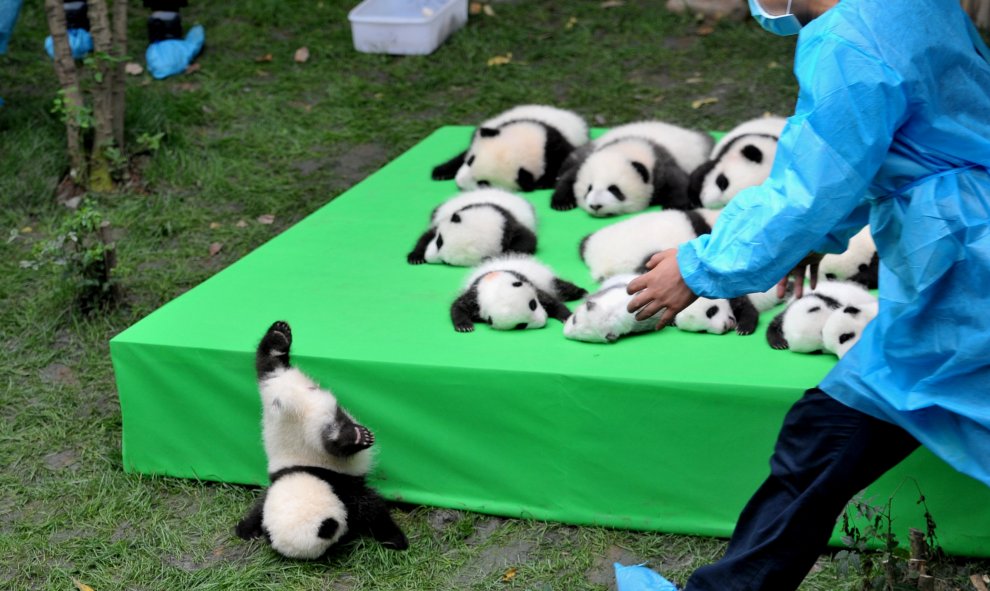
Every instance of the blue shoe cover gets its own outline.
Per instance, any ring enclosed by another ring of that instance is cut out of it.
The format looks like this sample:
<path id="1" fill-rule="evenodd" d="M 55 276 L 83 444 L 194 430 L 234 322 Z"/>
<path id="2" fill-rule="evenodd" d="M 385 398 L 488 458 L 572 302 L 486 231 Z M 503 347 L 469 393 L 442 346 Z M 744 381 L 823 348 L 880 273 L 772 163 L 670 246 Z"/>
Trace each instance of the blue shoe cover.
<path id="1" fill-rule="evenodd" d="M 655 572 L 642 565 L 624 566 L 617 562 L 614 565 L 618 591 L 678 591 L 676 586 Z"/>
<path id="2" fill-rule="evenodd" d="M 89 31 L 82 29 L 69 29 L 67 33 L 73 59 L 81 59 L 93 51 L 93 42 Z M 52 37 L 49 35 L 45 40 L 44 44 L 46 53 L 54 60 L 54 46 Z"/>
<path id="3" fill-rule="evenodd" d="M 201 50 L 205 39 L 205 33 L 202 25 L 195 25 L 187 33 L 184 39 L 169 39 L 156 42 L 149 45 L 146 51 L 146 59 L 148 70 L 155 79 L 162 79 L 184 72 Z"/>

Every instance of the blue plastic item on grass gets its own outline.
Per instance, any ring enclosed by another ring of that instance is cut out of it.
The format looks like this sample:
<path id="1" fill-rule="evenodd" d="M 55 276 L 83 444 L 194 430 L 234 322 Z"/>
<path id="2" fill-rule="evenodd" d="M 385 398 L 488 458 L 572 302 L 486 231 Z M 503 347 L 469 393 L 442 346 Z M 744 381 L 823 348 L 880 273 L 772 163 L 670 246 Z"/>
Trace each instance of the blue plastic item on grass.
<path id="1" fill-rule="evenodd" d="M 184 72 L 201 50 L 205 40 L 205 31 L 201 25 L 196 25 L 189 30 L 184 39 L 169 39 L 156 42 L 149 45 L 146 51 L 146 59 L 148 70 L 155 79 L 163 79 Z"/>
<path id="2" fill-rule="evenodd" d="M 70 29 L 67 31 L 70 48 L 74 59 L 81 59 L 93 51 L 93 42 L 90 32 L 84 29 Z M 52 37 L 49 35 L 45 40 L 44 44 L 46 53 L 54 60 L 54 45 Z"/>
<path id="3" fill-rule="evenodd" d="M 618 591 L 677 591 L 677 587 L 672 583 L 654 571 L 642 565 L 625 566 L 616 562 L 614 566 Z"/>
<path id="4" fill-rule="evenodd" d="M 0 55 L 5 54 L 7 50 L 7 46 L 17 19 L 22 0 L 0 0 Z"/>

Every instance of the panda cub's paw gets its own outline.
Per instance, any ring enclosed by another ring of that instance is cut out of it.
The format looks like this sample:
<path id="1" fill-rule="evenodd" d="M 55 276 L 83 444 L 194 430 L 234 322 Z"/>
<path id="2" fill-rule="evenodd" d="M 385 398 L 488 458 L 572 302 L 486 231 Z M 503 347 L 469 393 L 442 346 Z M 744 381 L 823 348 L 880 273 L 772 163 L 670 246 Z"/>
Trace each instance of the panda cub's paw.
<path id="1" fill-rule="evenodd" d="M 260 379 L 279 368 L 286 368 L 290 366 L 289 352 L 292 340 L 291 329 L 285 321 L 277 321 L 271 325 L 259 343 L 256 355 L 256 368 Z"/>

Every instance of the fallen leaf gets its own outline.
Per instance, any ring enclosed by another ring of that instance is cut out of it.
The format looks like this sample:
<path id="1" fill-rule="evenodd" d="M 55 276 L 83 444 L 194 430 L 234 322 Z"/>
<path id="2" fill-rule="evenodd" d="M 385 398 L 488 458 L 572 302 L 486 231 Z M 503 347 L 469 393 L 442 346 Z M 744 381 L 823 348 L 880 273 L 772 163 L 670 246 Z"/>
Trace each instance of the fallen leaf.
<path id="1" fill-rule="evenodd" d="M 73 579 L 73 583 L 79 591 L 94 591 L 92 587 L 76 579 Z"/>
<path id="2" fill-rule="evenodd" d="M 508 52 L 505 56 L 495 56 L 491 58 L 486 62 L 489 67 L 495 66 L 499 66 L 507 64 L 511 62 L 512 58 L 512 53 Z"/>
<path id="3" fill-rule="evenodd" d="M 772 61 L 767 65 L 768 69 L 777 69 L 782 67 L 779 63 L 775 61 Z"/>
<path id="4" fill-rule="evenodd" d="M 482 11 L 482 4 L 479 2 L 471 2 L 469 6 L 469 13 L 472 15 L 479 15 Z"/>
<path id="5" fill-rule="evenodd" d="M 263 224 L 268 225 L 273 223 L 275 219 L 275 214 L 263 214 L 257 218 L 257 222 Z"/>
<path id="6" fill-rule="evenodd" d="M 700 36 L 708 36 L 714 32 L 714 27 L 709 24 L 702 24 L 696 29 L 696 34 Z"/>
<path id="7" fill-rule="evenodd" d="M 307 47 L 301 47 L 296 50 L 293 58 L 296 63 L 306 63 L 310 57 L 310 53 Z"/>
<path id="8" fill-rule="evenodd" d="M 503 582 L 509 582 L 513 580 L 518 573 L 518 569 L 514 567 L 509 569 L 502 575 L 501 580 Z"/>
<path id="9" fill-rule="evenodd" d="M 700 99 L 695 100 L 691 103 L 692 109 L 698 109 L 704 106 L 717 103 L 718 99 L 714 97 L 707 97 Z"/>
<path id="10" fill-rule="evenodd" d="M 273 54 L 269 53 L 256 58 L 255 59 L 256 62 L 272 62 L 273 60 Z"/>
<path id="11" fill-rule="evenodd" d="M 129 62 L 125 64 L 124 70 L 126 74 L 130 75 L 135 76 L 142 74 L 144 70 L 140 64 L 133 62 Z"/>
<path id="12" fill-rule="evenodd" d="M 624 6 L 624 1 L 620 0 L 609 0 L 604 2 L 599 6 L 604 9 L 619 7 Z"/>
<path id="13" fill-rule="evenodd" d="M 209 249 L 209 255 L 212 257 L 217 255 L 221 251 L 223 246 L 222 243 L 216 242 L 210 244 Z"/>
<path id="14" fill-rule="evenodd" d="M 497 16 L 493 8 L 488 4 L 484 4 L 482 9 L 485 15 L 491 17 Z"/>
<path id="15" fill-rule="evenodd" d="M 210 229 L 216 229 L 221 227 L 223 225 L 217 222 L 211 222 L 209 225 Z"/>
<path id="16" fill-rule="evenodd" d="M 990 577 L 987 577 L 987 575 L 972 575 L 970 579 L 973 586 L 977 591 L 988 591 L 988 586 L 987 588 L 986 582 L 990 582 Z"/>
<path id="17" fill-rule="evenodd" d="M 243 219 L 238 221 L 235 225 L 235 226 L 239 228 L 243 228 L 248 226 L 248 223 L 244 220 Z"/>
<path id="18" fill-rule="evenodd" d="M 200 84 L 192 82 L 183 82 L 175 84 L 175 88 L 181 91 L 188 92 L 195 91 L 200 89 Z"/>
<path id="19" fill-rule="evenodd" d="M 697 84 L 703 82 L 703 78 L 699 77 L 690 77 L 692 78 L 687 78 L 685 81 L 686 84 Z"/>
<path id="20" fill-rule="evenodd" d="M 201 65 L 197 62 L 198 63 L 193 63 L 186 67 L 186 68 L 184 73 L 188 75 L 197 72 L 201 69 Z"/>
<path id="21" fill-rule="evenodd" d="M 28 234 L 33 232 L 33 228 L 30 226 L 26 226 L 22 228 L 21 228 L 20 232 L 24 234 Z"/>
<path id="22" fill-rule="evenodd" d="M 573 17 L 570 17 L 565 25 L 565 29 L 567 30 L 571 30 L 576 25 L 578 21 L 577 18 L 572 16 Z"/>

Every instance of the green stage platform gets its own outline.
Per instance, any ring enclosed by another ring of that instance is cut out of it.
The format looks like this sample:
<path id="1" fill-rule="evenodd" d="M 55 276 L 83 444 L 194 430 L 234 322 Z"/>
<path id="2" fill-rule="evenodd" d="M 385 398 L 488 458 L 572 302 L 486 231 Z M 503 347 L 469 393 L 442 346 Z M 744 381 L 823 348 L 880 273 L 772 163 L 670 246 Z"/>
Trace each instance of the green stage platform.
<path id="1" fill-rule="evenodd" d="M 404 262 L 435 205 L 457 192 L 454 183 L 430 181 L 430 169 L 462 149 L 472 129 L 446 126 L 346 193 L 247 256 L 118 335 L 110 343 L 123 415 L 123 465 L 130 472 L 253 484 L 266 483 L 253 355 L 258 340 L 272 321 L 284 318 L 293 326 L 295 363 L 328 387 L 377 435 L 376 486 L 390 499 L 517 517 L 727 537 L 742 505 L 766 474 L 774 437 L 789 406 L 828 371 L 835 358 L 771 350 L 761 334 L 774 311 L 766 313 L 755 336 L 688 334 L 671 329 L 600 345 L 566 340 L 556 320 L 541 330 L 496 332 L 483 325 L 467 335 L 453 331 L 447 310 L 469 269 Z M 942 547 L 954 554 L 990 556 L 990 491 L 921 450 L 864 493 L 878 507 L 892 499 L 895 533 L 904 540 L 909 526 L 924 528 L 916 481 L 936 521 Z M 596 220 L 579 210 L 556 212 L 549 208 L 549 190 L 529 194 L 540 217 L 538 256 L 566 278 L 592 290 L 594 285 L 576 250 L 582 236 L 616 219 Z"/>

